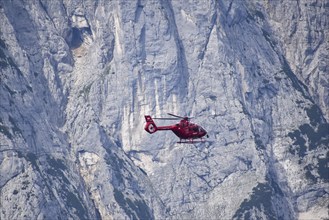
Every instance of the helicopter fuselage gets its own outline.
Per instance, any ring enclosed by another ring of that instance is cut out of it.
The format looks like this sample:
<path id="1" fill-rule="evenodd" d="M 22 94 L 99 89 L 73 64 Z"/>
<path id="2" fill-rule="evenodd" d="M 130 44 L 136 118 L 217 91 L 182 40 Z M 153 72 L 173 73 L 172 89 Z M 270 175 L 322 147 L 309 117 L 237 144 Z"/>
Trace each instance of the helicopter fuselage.
<path id="1" fill-rule="evenodd" d="M 196 124 L 189 122 L 187 118 L 183 118 L 179 123 L 173 125 L 165 126 L 156 126 L 151 116 L 145 116 L 146 122 L 145 128 L 144 128 L 148 133 L 152 134 L 159 130 L 170 130 L 178 137 L 182 140 L 182 139 L 189 140 L 198 139 L 203 137 L 208 134 L 207 133 L 205 129 L 204 129 L 200 126 Z"/>

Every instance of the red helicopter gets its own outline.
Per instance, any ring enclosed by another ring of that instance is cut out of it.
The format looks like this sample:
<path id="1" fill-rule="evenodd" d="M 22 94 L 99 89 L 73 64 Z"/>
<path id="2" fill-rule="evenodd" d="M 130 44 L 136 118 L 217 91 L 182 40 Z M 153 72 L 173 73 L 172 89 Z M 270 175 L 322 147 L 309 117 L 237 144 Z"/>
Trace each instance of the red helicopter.
<path id="1" fill-rule="evenodd" d="M 206 137 L 209 137 L 205 129 L 198 125 L 190 122 L 190 118 L 188 117 L 183 117 L 169 113 L 167 114 L 177 118 L 181 118 L 180 122 L 174 125 L 164 126 L 158 126 L 154 123 L 153 119 L 166 120 L 178 120 L 174 118 L 153 118 L 149 115 L 145 115 L 146 123 L 145 127 L 144 128 L 148 133 L 152 134 L 159 130 L 169 130 L 173 131 L 174 134 L 180 138 L 180 141 L 176 143 L 191 143 L 200 142 L 198 141 L 194 141 L 194 139 L 199 139 L 199 137 L 202 143 L 205 140 L 201 138 L 207 135 Z"/>

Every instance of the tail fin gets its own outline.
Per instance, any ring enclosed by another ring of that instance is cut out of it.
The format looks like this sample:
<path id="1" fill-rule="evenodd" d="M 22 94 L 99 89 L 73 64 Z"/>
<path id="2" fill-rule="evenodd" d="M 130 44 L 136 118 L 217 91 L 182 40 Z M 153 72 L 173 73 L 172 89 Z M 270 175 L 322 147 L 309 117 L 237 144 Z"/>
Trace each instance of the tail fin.
<path id="1" fill-rule="evenodd" d="M 145 116 L 146 124 L 144 128 L 147 132 L 151 134 L 156 132 L 157 131 L 157 127 L 154 122 L 152 118 L 150 117 L 152 116 L 146 115 Z"/>

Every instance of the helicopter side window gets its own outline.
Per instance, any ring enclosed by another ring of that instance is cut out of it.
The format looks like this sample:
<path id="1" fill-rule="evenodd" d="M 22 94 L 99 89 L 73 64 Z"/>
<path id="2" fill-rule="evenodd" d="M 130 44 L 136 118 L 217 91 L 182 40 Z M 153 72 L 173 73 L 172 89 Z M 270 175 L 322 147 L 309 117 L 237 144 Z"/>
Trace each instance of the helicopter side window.
<path id="1" fill-rule="evenodd" d="M 193 130 L 193 131 L 198 132 L 198 127 L 194 127 Z"/>

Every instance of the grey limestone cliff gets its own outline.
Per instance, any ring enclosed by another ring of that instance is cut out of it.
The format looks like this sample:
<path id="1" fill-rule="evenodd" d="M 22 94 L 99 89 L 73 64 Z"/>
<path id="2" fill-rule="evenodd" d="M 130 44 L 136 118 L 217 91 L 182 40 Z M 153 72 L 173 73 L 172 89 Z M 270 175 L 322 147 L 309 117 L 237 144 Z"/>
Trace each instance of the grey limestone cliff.
<path id="1" fill-rule="evenodd" d="M 124 1 L 66 0 L 1 0 L 0 6 L 0 219 L 324 219 L 329 218 L 328 148 L 329 144 L 328 78 L 329 68 L 328 56 L 329 4 L 324 0 L 269 1 L 253 0 L 244 1 L 224 0 L 195 1 L 165 0 L 134 0 Z M 177 144 L 177 138 L 172 132 L 158 132 L 152 135 L 144 131 L 144 115 L 163 116 L 168 112 L 195 116 L 194 121 L 206 128 L 210 137 L 208 142 L 193 144 Z"/>

